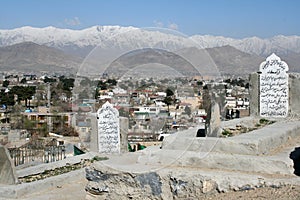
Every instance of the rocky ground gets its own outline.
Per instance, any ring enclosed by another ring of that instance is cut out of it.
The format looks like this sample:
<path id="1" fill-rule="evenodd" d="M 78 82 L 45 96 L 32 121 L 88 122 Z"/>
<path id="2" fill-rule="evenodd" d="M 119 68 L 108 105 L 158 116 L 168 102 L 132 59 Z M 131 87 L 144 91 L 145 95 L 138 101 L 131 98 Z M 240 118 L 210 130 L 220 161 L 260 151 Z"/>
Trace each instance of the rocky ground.
<path id="1" fill-rule="evenodd" d="M 285 187 L 275 188 L 268 187 L 266 188 L 260 188 L 253 190 L 237 191 L 233 191 L 222 193 L 211 194 L 204 197 L 204 196 L 198 199 L 211 200 L 227 200 L 231 199 L 250 200 L 263 200 L 267 199 L 286 200 L 300 200 L 300 186 L 283 186 Z M 47 192 L 39 193 L 34 194 L 24 198 L 23 200 L 68 200 L 81 199 L 85 199 L 86 194 L 84 190 L 85 186 L 87 182 L 83 179 L 82 181 L 58 186 L 52 189 Z"/>
<path id="2" fill-rule="evenodd" d="M 270 188 L 272 187 L 265 188 L 261 188 L 253 190 L 239 191 L 233 191 L 225 193 L 220 193 L 209 196 L 208 196 L 204 199 L 211 200 L 226 200 L 230 199 L 253 200 L 253 199 L 258 200 L 272 199 L 281 200 L 299 200 L 300 198 L 300 186 L 283 186 L 285 187 L 277 188 Z"/>

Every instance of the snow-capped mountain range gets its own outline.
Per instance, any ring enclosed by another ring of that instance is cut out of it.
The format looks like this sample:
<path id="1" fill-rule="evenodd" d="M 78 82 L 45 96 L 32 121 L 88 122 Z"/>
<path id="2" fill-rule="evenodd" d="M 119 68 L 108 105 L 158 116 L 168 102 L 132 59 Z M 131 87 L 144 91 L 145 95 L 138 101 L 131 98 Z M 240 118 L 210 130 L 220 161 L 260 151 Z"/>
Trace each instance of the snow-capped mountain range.
<path id="1" fill-rule="evenodd" d="M 263 39 L 255 37 L 240 39 L 227 38 L 222 36 L 200 35 L 196 35 L 188 37 L 179 34 L 168 30 L 154 29 L 141 29 L 133 27 L 109 26 L 95 26 L 81 30 L 62 29 L 53 27 L 37 28 L 27 26 L 9 30 L 0 30 L 0 47 L 2 47 L 24 42 L 33 42 L 42 45 L 57 48 L 66 52 L 79 55 L 83 57 L 91 50 L 97 46 L 101 48 L 113 48 L 118 49 L 151 47 L 164 48 L 172 50 L 177 50 L 181 48 L 195 46 L 199 48 L 210 48 L 230 45 L 241 51 L 265 57 L 274 52 L 280 55 L 300 53 L 300 36 L 284 36 L 280 35 L 271 38 Z"/>

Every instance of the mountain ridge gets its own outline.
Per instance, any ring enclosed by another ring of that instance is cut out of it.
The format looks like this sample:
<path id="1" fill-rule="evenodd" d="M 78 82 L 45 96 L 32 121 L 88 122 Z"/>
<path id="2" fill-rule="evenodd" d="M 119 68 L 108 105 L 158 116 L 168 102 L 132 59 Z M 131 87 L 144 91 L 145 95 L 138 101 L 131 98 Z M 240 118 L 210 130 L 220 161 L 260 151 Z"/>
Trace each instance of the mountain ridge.
<path id="1" fill-rule="evenodd" d="M 228 45 L 232 46 L 240 50 L 245 52 L 262 56 L 267 56 L 274 52 L 278 54 L 288 54 L 289 52 L 300 53 L 300 36 L 293 35 L 291 36 L 278 35 L 270 38 L 263 39 L 255 36 L 241 39 L 236 39 L 222 36 L 202 35 L 184 36 L 185 38 L 180 38 L 174 35 L 156 32 L 155 30 L 161 31 L 162 29 L 157 28 L 149 29 L 142 29 L 130 26 L 126 27 L 118 26 L 94 26 L 79 30 L 65 29 L 57 28 L 52 26 L 41 28 L 27 26 L 13 29 L 0 30 L 0 46 L 6 46 L 27 41 L 31 41 L 39 44 L 57 48 L 73 54 L 81 49 L 80 56 L 85 57 L 92 48 L 98 47 L 105 48 L 107 44 L 107 40 L 110 40 L 110 43 L 117 47 L 122 48 L 126 43 L 137 48 L 146 45 L 155 47 L 164 46 L 171 49 L 183 44 L 188 46 L 187 42 L 195 42 L 200 48 L 207 48 L 218 47 Z M 135 44 L 138 40 L 139 44 Z M 138 39 L 144 37 L 142 40 Z M 164 43 L 160 41 L 167 41 Z"/>
<path id="2" fill-rule="evenodd" d="M 19 70 L 27 68 L 34 70 L 45 70 L 54 69 L 67 70 L 72 69 L 76 70 L 82 62 L 84 57 L 87 58 L 92 53 L 96 59 L 96 64 L 110 56 L 121 56 L 126 53 L 139 49 L 151 48 L 156 49 L 162 49 L 186 57 L 196 66 L 203 70 L 205 65 L 213 67 L 214 70 L 218 70 L 223 74 L 241 74 L 257 71 L 259 63 L 272 53 L 275 53 L 290 65 L 290 71 L 296 72 L 300 72 L 300 36 L 284 36 L 280 35 L 265 39 L 255 37 L 240 39 L 227 38 L 222 36 L 198 35 L 187 37 L 176 32 L 168 31 L 164 32 L 160 29 L 141 29 L 133 27 L 111 26 L 94 26 L 80 30 L 62 29 L 54 27 L 36 28 L 28 26 L 10 30 L 0 30 L 0 68 L 5 70 L 15 66 Z M 202 73 L 210 73 L 208 69 Z"/>
<path id="3" fill-rule="evenodd" d="M 53 71 L 76 72 L 83 61 L 83 59 L 69 55 L 62 51 L 54 48 L 43 45 L 39 45 L 32 42 L 25 42 L 0 48 L 0 69 L 4 71 L 10 70 L 27 71 Z M 257 71 L 259 65 L 265 58 L 260 56 L 247 53 L 239 50 L 234 47 L 228 45 L 226 46 L 202 49 L 199 49 L 195 47 L 190 47 L 178 50 L 172 53 L 175 57 L 169 62 L 172 63 L 174 58 L 178 55 L 189 62 L 203 75 L 216 75 L 215 71 L 223 75 L 245 75 Z M 299 64 L 299 54 L 293 53 L 288 56 L 284 56 L 281 58 L 289 64 L 291 72 L 300 72 Z M 133 64 L 144 63 L 153 63 L 153 55 L 146 53 L 136 57 L 133 59 L 137 59 Z M 124 66 L 131 62 L 132 65 L 132 57 L 125 56 L 131 59 L 124 62 Z M 164 57 L 156 57 L 156 62 L 162 59 L 167 59 Z M 165 54 L 167 58 L 171 54 Z M 115 62 L 121 62 L 118 58 Z M 169 65 L 173 67 L 174 63 Z M 120 58 L 124 57 L 126 54 L 120 57 Z M 138 52 L 145 50 L 141 49 Z"/>
<path id="4" fill-rule="evenodd" d="M 22 71 L 70 71 L 78 68 L 81 59 L 75 57 L 67 54 L 60 50 L 50 47 L 44 45 L 40 45 L 32 42 L 24 42 L 4 47 L 0 47 L 0 70 L 8 70 L 12 69 Z"/>

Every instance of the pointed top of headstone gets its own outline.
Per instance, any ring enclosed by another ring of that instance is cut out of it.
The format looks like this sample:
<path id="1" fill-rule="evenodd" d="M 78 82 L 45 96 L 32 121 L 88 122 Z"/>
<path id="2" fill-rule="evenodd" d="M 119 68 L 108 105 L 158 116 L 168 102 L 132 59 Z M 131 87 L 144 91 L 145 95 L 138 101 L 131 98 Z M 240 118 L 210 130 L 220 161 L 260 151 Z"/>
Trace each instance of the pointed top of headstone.
<path id="1" fill-rule="evenodd" d="M 272 53 L 269 57 L 265 58 L 267 59 L 261 63 L 258 71 L 263 73 L 269 71 L 267 72 L 274 71 L 278 71 L 286 73 L 289 69 L 287 63 L 281 60 L 281 58 L 274 53 Z"/>
<path id="2" fill-rule="evenodd" d="M 98 114 L 98 115 L 104 111 L 105 110 L 110 110 L 110 112 L 113 112 L 118 118 L 119 114 L 119 113 L 117 109 L 113 107 L 113 105 L 107 101 L 102 105 L 103 106 L 99 108 L 97 112 Z"/>
<path id="3" fill-rule="evenodd" d="M 272 53 L 268 58 L 267 56 L 266 61 L 270 61 L 275 60 L 281 61 L 281 58 L 274 53 Z"/>
<path id="4" fill-rule="evenodd" d="M 103 107 L 113 107 L 111 103 L 108 102 L 110 101 L 106 101 L 102 106 Z"/>

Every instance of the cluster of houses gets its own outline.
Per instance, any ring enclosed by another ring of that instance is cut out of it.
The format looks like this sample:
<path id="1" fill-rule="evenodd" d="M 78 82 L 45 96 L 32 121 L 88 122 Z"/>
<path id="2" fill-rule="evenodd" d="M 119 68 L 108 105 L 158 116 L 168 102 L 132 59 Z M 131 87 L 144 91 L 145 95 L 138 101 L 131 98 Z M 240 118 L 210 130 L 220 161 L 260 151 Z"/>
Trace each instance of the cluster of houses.
<path id="1" fill-rule="evenodd" d="M 66 127 L 73 128 L 78 134 L 81 139 L 87 142 L 89 141 L 92 128 L 92 124 L 89 113 L 95 113 L 98 108 L 107 101 L 114 105 L 119 111 L 120 115 L 129 118 L 129 140 L 157 140 L 157 136 L 162 133 L 171 133 L 191 127 L 195 126 L 204 125 L 207 117 L 207 113 L 203 106 L 203 87 L 206 84 L 200 85 L 195 85 L 193 78 L 185 84 L 178 84 L 175 82 L 170 85 L 173 89 L 172 102 L 168 104 L 166 101 L 167 94 L 165 90 L 160 88 L 151 86 L 141 89 L 123 89 L 118 86 L 104 90 L 98 90 L 99 93 L 95 95 L 97 99 L 83 99 L 74 103 L 73 99 L 65 93 L 60 93 L 57 97 L 61 104 L 53 106 L 51 96 L 51 85 L 44 82 L 45 76 L 27 75 L 5 75 L 0 82 L 9 81 L 9 86 L 0 88 L 4 91 L 15 85 L 36 86 L 36 93 L 30 100 L 30 106 L 26 108 L 23 101 L 21 103 L 22 109 L 19 114 L 24 123 L 24 119 L 30 121 L 31 131 L 44 129 L 47 133 L 62 134 Z M 248 91 L 244 88 L 237 88 L 227 87 L 225 101 L 226 119 L 230 119 L 249 115 L 249 102 Z M 8 107 L 4 105 L 0 109 L 0 127 L 2 135 L 4 135 L 14 128 L 11 124 L 15 123 L 15 119 L 12 118 L 12 107 Z"/>
<path id="2" fill-rule="evenodd" d="M 20 130 L 20 132 L 25 129 L 29 130 L 29 132 L 36 132 L 40 131 L 51 132 L 55 130 L 63 130 L 63 127 L 69 127 L 73 125 L 72 120 L 72 116 L 73 114 L 66 109 L 62 109 L 58 106 L 54 106 L 50 109 L 52 103 L 50 99 L 51 94 L 50 87 L 52 86 L 44 81 L 46 76 L 42 75 L 38 77 L 38 75 L 17 73 L 13 75 L 11 74 L 2 74 L 2 79 L 0 79 L 1 89 L 0 87 L 1 95 L 1 99 L 11 91 L 15 86 L 20 87 L 31 87 L 35 88 L 35 93 L 28 98 L 27 102 L 24 100 L 18 101 L 18 95 L 14 95 L 15 105 L 8 105 L 1 101 L 0 116 L 0 128 L 2 135 L 5 135 L 16 130 Z M 68 102 L 70 98 L 67 98 L 65 93 L 59 93 L 58 99 L 63 102 L 63 101 Z M 3 143 L 7 142 L 3 136 L 0 140 Z M 22 134 L 19 134 L 19 138 L 21 138 Z M 58 80 L 58 76 L 54 78 Z"/>
<path id="3" fill-rule="evenodd" d="M 172 131 L 190 127 L 196 125 L 195 121 L 203 123 L 203 120 L 195 120 L 200 115 L 195 115 L 192 111 L 202 110 L 196 113 L 201 113 L 203 117 L 206 115 L 204 110 L 199 108 L 200 104 L 200 96 L 184 97 L 186 98 L 180 100 L 176 95 L 173 96 L 174 102 L 168 106 L 164 101 L 167 96 L 166 92 L 146 89 L 140 90 L 124 90 L 120 88 L 114 88 L 111 92 L 103 93 L 98 97 L 99 102 L 103 103 L 107 101 L 114 105 L 114 107 L 118 109 L 120 114 L 129 118 L 129 140 L 131 139 L 156 140 L 158 134 L 164 131 Z M 186 113 L 187 108 L 191 113 Z"/>
<path id="4" fill-rule="evenodd" d="M 226 89 L 225 106 L 226 112 L 226 116 L 225 114 L 226 119 L 240 118 L 251 115 L 250 114 L 250 108 L 249 95 L 249 91 L 244 87 L 237 86 L 233 89 Z"/>

